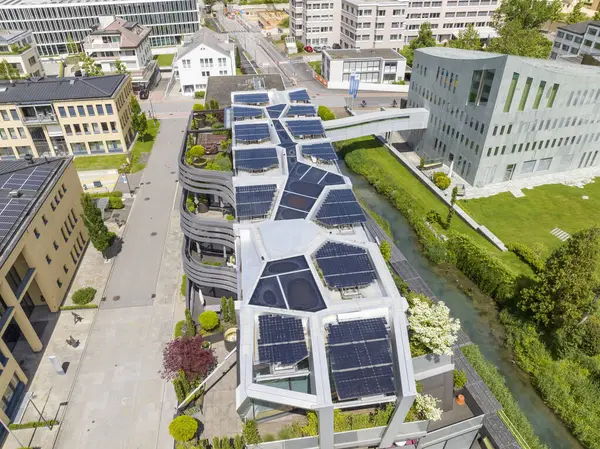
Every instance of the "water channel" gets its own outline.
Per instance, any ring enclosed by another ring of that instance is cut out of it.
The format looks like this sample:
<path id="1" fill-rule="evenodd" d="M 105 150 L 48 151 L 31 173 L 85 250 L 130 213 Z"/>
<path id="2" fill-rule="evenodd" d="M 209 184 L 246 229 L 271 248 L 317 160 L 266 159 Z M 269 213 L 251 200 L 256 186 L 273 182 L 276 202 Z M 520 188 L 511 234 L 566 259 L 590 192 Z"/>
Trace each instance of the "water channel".
<path id="1" fill-rule="evenodd" d="M 395 243 L 437 297 L 445 301 L 455 318 L 460 319 L 462 327 L 473 343 L 477 344 L 486 358 L 494 364 L 505 378 L 508 386 L 524 413 L 532 424 L 537 435 L 550 449 L 583 449 L 580 443 L 573 437 L 569 431 L 545 404 L 533 388 L 526 374 L 519 369 L 510 358 L 510 353 L 502 346 L 503 331 L 498 319 L 498 312 L 490 299 L 475 294 L 470 297 L 459 287 L 456 273 L 444 271 L 430 263 L 420 252 L 416 236 L 404 216 L 399 212 L 381 195 L 376 192 L 364 178 L 353 173 L 340 160 L 340 168 L 352 181 L 355 193 L 369 209 L 377 213 L 390 223 Z M 460 275 L 460 282 L 469 289 L 469 281 Z"/>

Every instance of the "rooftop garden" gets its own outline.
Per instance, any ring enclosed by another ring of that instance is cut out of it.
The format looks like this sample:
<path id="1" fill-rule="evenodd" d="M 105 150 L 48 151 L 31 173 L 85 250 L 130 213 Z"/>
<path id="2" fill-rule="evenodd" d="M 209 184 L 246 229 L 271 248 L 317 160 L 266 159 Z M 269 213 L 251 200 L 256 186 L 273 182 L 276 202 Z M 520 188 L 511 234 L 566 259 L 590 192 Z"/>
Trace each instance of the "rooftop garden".
<path id="1" fill-rule="evenodd" d="M 29 44 L 23 46 L 14 44 L 16 45 L 11 45 L 8 47 L 8 51 L 0 51 L 0 55 L 16 55 L 21 54 L 31 48 L 31 45 Z"/>

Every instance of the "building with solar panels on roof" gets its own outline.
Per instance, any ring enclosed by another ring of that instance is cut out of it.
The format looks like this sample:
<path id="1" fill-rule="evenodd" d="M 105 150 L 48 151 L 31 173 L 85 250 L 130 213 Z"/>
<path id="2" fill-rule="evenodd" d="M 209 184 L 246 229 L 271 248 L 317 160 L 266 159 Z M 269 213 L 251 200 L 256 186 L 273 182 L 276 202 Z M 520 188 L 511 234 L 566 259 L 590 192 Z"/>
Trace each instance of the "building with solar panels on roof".
<path id="1" fill-rule="evenodd" d="M 181 223 L 184 234 L 183 264 L 187 277 L 187 305 L 194 315 L 206 309 L 219 310 L 220 295 L 235 297 L 239 330 L 235 355 L 237 362 L 236 410 L 242 420 L 257 420 L 259 432 L 274 433 L 294 421 L 304 423 L 308 412 L 316 413 L 319 434 L 296 439 L 260 443 L 264 449 L 390 447 L 463 449 L 472 447 L 482 425 L 483 415 L 475 406 L 455 409 L 452 356 L 412 358 L 408 339 L 407 302 L 400 294 L 379 249 L 380 240 L 366 226 L 369 219 L 358 202 L 349 179 L 341 172 L 333 145 L 335 141 L 397 129 L 422 129 L 427 124 L 427 112 L 422 109 L 381 111 L 321 123 L 305 89 L 285 91 L 232 92 L 232 107 L 224 111 L 226 127 L 231 129 L 231 170 L 212 171 L 196 166 L 185 157 L 188 148 L 202 140 L 192 128 L 180 154 L 180 182 L 182 186 Z M 417 394 L 417 380 L 438 399 L 445 416 L 441 421 L 404 422 Z M 335 411 L 367 414 L 386 409 L 391 411 L 389 420 L 381 426 L 336 433 Z M 220 267 L 201 263 L 203 259 L 220 254 Z"/>
<path id="2" fill-rule="evenodd" d="M 50 158 L 13 161 L 0 161 L 0 302 L 2 341 L 0 345 L 0 362 L 2 366 L 0 381 L 3 402 L 0 417 L 7 424 L 14 418 L 18 410 L 28 378 L 11 353 L 19 340 L 25 340 L 32 351 L 37 352 L 43 350 L 42 335 L 43 327 L 39 328 L 40 318 L 46 311 L 57 312 L 64 298 L 75 274 L 88 241 L 87 232 L 80 217 L 81 211 L 80 198 L 82 191 L 77 173 L 71 158 Z M 0 440 L 5 431 L 1 427 Z"/>

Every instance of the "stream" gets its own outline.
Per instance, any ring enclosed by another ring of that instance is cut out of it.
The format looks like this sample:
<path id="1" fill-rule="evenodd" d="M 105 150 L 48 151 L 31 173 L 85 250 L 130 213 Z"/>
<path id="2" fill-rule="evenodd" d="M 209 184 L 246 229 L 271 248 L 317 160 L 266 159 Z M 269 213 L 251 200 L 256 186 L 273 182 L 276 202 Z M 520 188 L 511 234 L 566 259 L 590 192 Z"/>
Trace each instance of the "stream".
<path id="1" fill-rule="evenodd" d="M 564 425 L 545 404 L 531 384 L 527 375 L 511 360 L 509 352 L 503 345 L 503 328 L 499 321 L 497 308 L 491 299 L 481 294 L 475 286 L 461 274 L 449 268 L 441 269 L 431 263 L 421 254 L 417 238 L 405 217 L 398 211 L 363 178 L 348 169 L 341 159 L 339 163 L 341 171 L 351 179 L 355 193 L 370 210 L 374 211 L 390 223 L 395 243 L 437 297 L 444 301 L 451 310 L 453 316 L 459 319 L 464 330 L 473 343 L 477 344 L 485 357 L 497 367 L 522 410 L 529 420 L 540 439 L 551 449 L 583 449 L 581 445 Z M 470 294 L 464 294 L 465 288 Z"/>

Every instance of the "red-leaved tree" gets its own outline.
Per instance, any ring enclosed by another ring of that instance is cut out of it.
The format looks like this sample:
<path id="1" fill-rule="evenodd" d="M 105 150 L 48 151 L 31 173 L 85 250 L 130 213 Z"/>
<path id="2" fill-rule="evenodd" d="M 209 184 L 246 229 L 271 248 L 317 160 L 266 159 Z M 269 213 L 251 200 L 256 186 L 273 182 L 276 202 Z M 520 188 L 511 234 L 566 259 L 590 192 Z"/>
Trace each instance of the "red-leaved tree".
<path id="1" fill-rule="evenodd" d="M 197 336 L 189 338 L 185 337 L 175 339 L 167 344 L 163 351 L 163 364 L 162 379 L 171 380 L 175 378 L 182 369 L 190 383 L 206 375 L 217 365 L 216 360 L 211 349 L 207 349 L 203 348 L 204 339 L 200 336 Z"/>

